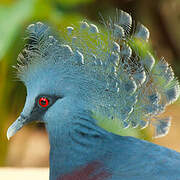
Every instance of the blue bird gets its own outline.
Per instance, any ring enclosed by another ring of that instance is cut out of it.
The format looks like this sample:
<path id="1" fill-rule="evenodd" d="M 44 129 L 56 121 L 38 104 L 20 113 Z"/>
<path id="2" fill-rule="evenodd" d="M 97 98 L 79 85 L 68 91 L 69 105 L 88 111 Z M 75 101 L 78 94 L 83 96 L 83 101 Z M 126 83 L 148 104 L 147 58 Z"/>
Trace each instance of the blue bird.
<path id="1" fill-rule="evenodd" d="M 170 118 L 160 118 L 159 115 L 165 110 L 166 106 L 176 101 L 180 93 L 180 88 L 179 83 L 175 77 L 172 69 L 168 63 L 162 58 L 158 61 L 148 46 L 149 32 L 147 28 L 140 23 L 133 27 L 131 15 L 123 11 L 117 11 L 116 15 L 113 19 L 103 20 L 104 29 L 100 29 L 95 25 L 88 22 L 82 21 L 78 26 L 68 26 L 65 32 L 61 32 L 59 39 L 55 36 L 50 27 L 40 22 L 29 25 L 27 29 L 28 34 L 25 47 L 18 57 L 18 62 L 16 66 L 20 80 L 24 83 L 27 89 L 27 95 L 25 105 L 23 111 L 17 119 L 9 128 L 7 132 L 8 139 L 25 125 L 34 121 L 40 121 L 44 122 L 49 136 L 50 148 L 50 180 L 169 180 L 180 180 L 180 154 L 172 150 L 151 143 L 146 141 L 131 137 L 118 135 L 123 128 L 134 127 L 144 128 L 151 124 L 155 129 L 155 137 L 160 137 L 166 135 L 170 126 Z"/>

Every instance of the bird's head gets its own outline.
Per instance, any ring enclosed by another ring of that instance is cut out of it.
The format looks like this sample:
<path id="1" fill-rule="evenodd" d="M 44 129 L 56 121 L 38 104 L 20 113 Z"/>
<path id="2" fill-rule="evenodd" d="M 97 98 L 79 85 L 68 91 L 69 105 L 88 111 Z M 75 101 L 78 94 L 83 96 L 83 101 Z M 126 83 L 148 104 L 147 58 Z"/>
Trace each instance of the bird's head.
<path id="1" fill-rule="evenodd" d="M 129 126 L 134 127 L 145 127 L 149 122 L 156 127 L 157 137 L 167 133 L 169 121 L 159 119 L 156 123 L 151 119 L 163 111 L 167 105 L 173 102 L 178 98 L 180 90 L 179 85 L 170 66 L 163 60 L 156 62 L 154 58 L 147 48 L 147 43 L 149 36 L 149 32 L 147 28 L 142 25 L 138 24 L 135 32 L 131 30 L 132 22 L 131 16 L 123 11 L 119 11 L 116 18 L 105 23 L 106 32 L 102 32 L 93 24 L 89 24 L 86 22 L 81 22 L 79 27 L 67 27 L 66 35 L 62 32 L 59 40 L 56 39 L 50 28 L 42 23 L 31 24 L 27 29 L 28 33 L 27 42 L 23 51 L 18 58 L 17 68 L 19 77 L 25 84 L 27 91 L 26 103 L 21 114 L 8 130 L 7 137 L 9 138 L 13 135 L 26 124 L 33 121 L 42 121 L 49 125 L 65 127 L 64 125 L 71 121 L 71 116 L 80 111 L 88 110 L 97 122 L 98 125 L 104 128 L 113 126 L 119 129 L 119 125 L 125 128 Z"/>
<path id="2" fill-rule="evenodd" d="M 39 22 L 28 26 L 27 31 L 28 35 L 26 39 L 26 43 L 25 47 L 18 57 L 18 63 L 15 68 L 18 70 L 17 77 L 23 82 L 26 87 L 27 93 L 25 105 L 20 115 L 14 123 L 9 128 L 7 134 L 8 139 L 11 137 L 26 124 L 35 121 L 39 121 L 54 127 L 56 126 L 67 127 L 67 123 L 71 121 L 73 116 L 75 113 L 88 110 L 92 105 L 91 101 L 96 98 L 91 96 L 96 94 L 98 80 L 94 80 L 87 74 L 88 68 L 84 64 L 84 57 L 77 49 L 74 53 L 68 44 L 64 44 L 62 40 L 57 41 L 48 26 Z"/>
<path id="3" fill-rule="evenodd" d="M 71 49 L 68 45 L 63 45 L 61 46 L 57 44 L 57 40 L 52 36 L 48 26 L 41 23 L 36 23 L 35 25 L 31 25 L 27 28 L 29 35 L 27 39 L 27 42 L 23 51 L 18 58 L 18 63 L 16 67 L 18 71 L 18 76 L 23 83 L 25 84 L 27 92 L 26 100 L 24 108 L 22 112 L 15 122 L 9 127 L 7 134 L 8 139 L 12 136 L 26 124 L 35 121 L 39 121 L 56 126 L 57 124 L 61 125 L 65 124 L 64 119 L 69 120 L 71 115 L 81 106 L 86 95 L 83 96 L 83 92 L 80 87 L 88 83 L 86 79 L 82 75 L 82 69 L 74 66 L 74 65 L 69 63 L 67 60 L 73 58 L 73 53 Z M 55 122 L 56 118 L 61 119 L 61 121 Z"/>

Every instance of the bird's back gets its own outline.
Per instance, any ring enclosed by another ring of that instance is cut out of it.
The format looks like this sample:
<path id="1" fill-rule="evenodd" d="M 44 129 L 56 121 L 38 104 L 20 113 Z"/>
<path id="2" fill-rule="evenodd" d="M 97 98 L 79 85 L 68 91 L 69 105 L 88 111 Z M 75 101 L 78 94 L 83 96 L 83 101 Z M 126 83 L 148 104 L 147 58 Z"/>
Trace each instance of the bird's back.
<path id="1" fill-rule="evenodd" d="M 180 180 L 180 154 L 177 152 L 167 148 L 145 141 L 141 140 L 132 137 L 113 135 L 113 142 L 108 145 L 108 149 L 107 151 L 110 156 L 106 155 L 104 161 L 107 167 L 107 168 L 112 176 L 107 179 L 114 180 L 118 180 L 120 179 L 127 180 Z"/>

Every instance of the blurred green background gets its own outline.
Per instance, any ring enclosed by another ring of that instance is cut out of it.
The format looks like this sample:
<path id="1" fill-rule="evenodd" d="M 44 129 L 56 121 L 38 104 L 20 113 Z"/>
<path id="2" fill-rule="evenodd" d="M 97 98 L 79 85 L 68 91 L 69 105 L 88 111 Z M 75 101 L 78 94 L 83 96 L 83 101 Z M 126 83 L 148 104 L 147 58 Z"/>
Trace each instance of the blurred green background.
<path id="1" fill-rule="evenodd" d="M 17 57 L 23 46 L 23 39 L 27 25 L 37 21 L 42 21 L 52 25 L 57 29 L 61 29 L 62 27 L 76 23 L 82 20 L 87 19 L 98 24 L 100 21 L 99 13 L 103 14 L 104 17 L 112 14 L 116 8 L 122 9 L 131 14 L 134 18 L 148 27 L 151 33 L 151 43 L 154 50 L 158 57 L 164 56 L 167 61 L 171 64 L 177 76 L 180 77 L 180 0 L 92 0 L 1 0 L 0 3 L 0 166 L 48 166 L 48 157 L 49 147 L 47 135 L 42 124 L 37 124 L 30 125 L 24 128 L 19 132 L 8 142 L 6 135 L 7 128 L 17 117 L 23 108 L 26 92 L 25 88 L 21 82 L 16 81 L 15 75 L 15 71 L 11 66 L 16 64 Z M 180 152 L 180 112 L 180 102 L 178 101 L 175 105 L 171 105 L 167 110 L 166 115 L 173 117 L 172 127 L 169 134 L 165 137 L 154 140 L 150 138 L 151 135 L 150 128 L 142 131 L 133 130 L 130 134 L 133 134 L 141 138 L 151 140 L 157 143 L 176 150 Z"/>

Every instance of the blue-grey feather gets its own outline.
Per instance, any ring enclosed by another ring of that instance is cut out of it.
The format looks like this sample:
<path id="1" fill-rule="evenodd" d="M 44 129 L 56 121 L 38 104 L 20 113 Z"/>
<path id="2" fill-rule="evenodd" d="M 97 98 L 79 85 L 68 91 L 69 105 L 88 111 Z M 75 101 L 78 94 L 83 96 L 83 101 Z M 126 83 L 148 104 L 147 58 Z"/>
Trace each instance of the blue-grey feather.
<path id="1" fill-rule="evenodd" d="M 156 117 L 164 111 L 166 106 L 176 101 L 180 94 L 180 88 L 179 83 L 175 77 L 172 69 L 164 59 L 157 61 L 150 51 L 146 48 L 146 44 L 149 38 L 149 31 L 145 26 L 138 24 L 135 32 L 133 32 L 132 19 L 128 13 L 121 11 L 117 11 L 116 17 L 103 22 L 106 28 L 104 32 L 94 24 L 83 21 L 80 25 L 66 28 L 65 35 L 61 34 L 59 40 L 48 26 L 40 22 L 30 25 L 27 29 L 28 34 L 23 52 L 19 55 L 17 67 L 19 78 L 25 83 L 27 90 L 26 104 L 22 113 L 24 117 L 29 117 L 36 102 L 36 98 L 40 95 L 46 94 L 61 97 L 43 114 L 41 118 L 45 124 L 49 136 L 50 146 L 50 179 L 55 180 L 65 174 L 70 173 L 82 166 L 86 166 L 92 162 L 100 162 L 106 173 L 109 175 L 108 180 L 117 180 L 121 179 L 132 180 L 160 180 L 179 179 L 180 169 L 180 154 L 176 152 L 157 145 L 130 137 L 123 137 L 107 131 L 103 124 L 110 122 L 112 126 L 117 126 L 115 129 L 133 127 L 137 127 L 144 128 L 151 123 L 155 128 L 155 137 L 159 137 L 167 134 L 170 126 L 170 118 L 158 118 Z M 142 48 L 137 45 L 141 43 Z"/>
<path id="2" fill-rule="evenodd" d="M 162 113 L 167 105 L 174 102 L 179 97 L 180 89 L 178 81 L 174 78 L 174 74 L 172 69 L 163 58 L 158 63 L 149 51 L 142 55 L 137 53 L 137 49 L 132 45 L 131 41 L 134 42 L 134 37 L 147 41 L 149 37 L 149 31 L 145 26 L 138 24 L 136 32 L 131 34 L 132 24 L 132 19 L 130 15 L 122 11 L 118 11 L 115 20 L 109 19 L 109 23 L 104 23 L 107 28 L 107 34 L 102 33 L 100 29 L 95 25 L 84 21 L 80 23 L 80 27 L 69 27 L 66 29 L 67 35 L 58 40 L 47 25 L 39 22 L 28 27 L 27 30 L 29 34 L 27 39 L 27 43 L 25 47 L 24 53 L 19 55 L 19 64 L 16 66 L 19 72 L 19 76 L 23 81 L 27 81 L 31 74 L 45 66 L 54 64 L 57 68 L 64 70 L 59 72 L 59 76 L 64 76 L 75 77 L 77 81 L 72 81 L 76 86 L 80 87 L 80 93 L 88 97 L 89 109 L 95 114 L 99 114 L 107 120 L 110 114 L 118 119 L 120 123 L 127 119 L 129 124 L 141 124 L 145 119 L 150 122 L 153 117 Z M 83 87 L 84 83 L 88 86 L 85 88 Z M 85 93 L 88 88 L 88 94 Z M 125 111 L 127 113 L 121 113 Z"/>

